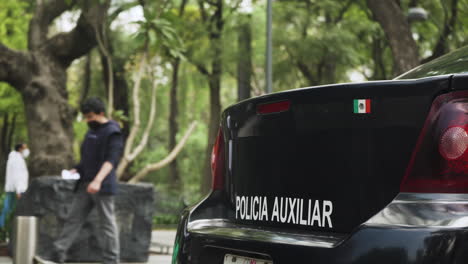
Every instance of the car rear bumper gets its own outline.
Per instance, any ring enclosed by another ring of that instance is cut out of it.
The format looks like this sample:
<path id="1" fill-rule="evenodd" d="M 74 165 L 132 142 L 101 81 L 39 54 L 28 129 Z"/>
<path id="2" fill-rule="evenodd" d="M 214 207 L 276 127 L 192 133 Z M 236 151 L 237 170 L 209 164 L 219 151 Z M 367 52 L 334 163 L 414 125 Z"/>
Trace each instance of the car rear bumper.
<path id="1" fill-rule="evenodd" d="M 314 263 L 465 263 L 468 258 L 468 195 L 462 194 L 419 194 L 401 193 L 389 205 L 350 234 L 297 233 L 236 224 L 225 219 L 215 219 L 211 218 L 192 220 L 191 215 L 196 209 L 184 211 L 176 240 L 175 263 L 223 263 L 224 255 L 229 254 L 271 260 L 275 263 L 293 263 L 297 261 Z"/>

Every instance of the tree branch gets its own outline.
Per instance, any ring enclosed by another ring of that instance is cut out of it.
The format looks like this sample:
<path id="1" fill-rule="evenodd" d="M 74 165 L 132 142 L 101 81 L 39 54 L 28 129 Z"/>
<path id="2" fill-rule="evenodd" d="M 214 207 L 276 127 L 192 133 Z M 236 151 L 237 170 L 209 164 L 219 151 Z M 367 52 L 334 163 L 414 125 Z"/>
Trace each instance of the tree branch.
<path id="1" fill-rule="evenodd" d="M 13 115 L 12 119 L 11 124 L 10 130 L 8 134 L 8 138 L 6 144 L 8 150 L 10 150 L 12 145 L 13 145 L 13 136 L 15 132 L 16 126 L 16 122 L 18 114 L 19 113 L 14 112 Z"/>
<path id="2" fill-rule="evenodd" d="M 451 3 L 451 11 L 450 18 L 448 18 L 448 12 L 444 12 L 446 13 L 444 26 L 442 31 L 440 34 L 438 41 L 435 46 L 432 55 L 427 58 L 422 60 L 422 64 L 430 61 L 438 57 L 439 57 L 447 52 L 448 46 L 447 40 L 448 38 L 453 32 L 454 31 L 458 13 L 458 7 L 457 9 L 458 1 L 459 0 L 452 0 Z"/>
<path id="3" fill-rule="evenodd" d="M 29 81 L 31 75 L 32 67 L 31 69 L 30 59 L 28 55 L 21 52 L 10 49 L 4 45 L 0 41 L 0 80 L 8 83 L 14 87 L 21 92 L 26 85 Z"/>
<path id="4" fill-rule="evenodd" d="M 195 65 L 199 72 L 206 76 L 210 76 L 211 74 L 204 65 L 203 65 L 199 63 L 194 63 L 196 62 L 192 63 Z"/>
<path id="5" fill-rule="evenodd" d="M 46 49 L 51 54 L 61 61 L 63 64 L 68 66 L 71 62 L 87 53 L 97 44 L 95 31 L 94 29 L 94 25 L 101 25 L 105 23 L 106 15 L 108 7 L 108 1 L 104 4 L 98 4 L 99 1 L 89 1 L 91 2 L 86 2 L 76 26 L 71 32 L 65 33 L 60 33 L 48 40 L 42 48 Z"/>
<path id="6" fill-rule="evenodd" d="M 85 61 L 84 69 L 83 86 L 81 91 L 81 95 L 79 100 L 79 104 L 77 105 L 81 105 L 88 96 L 89 90 L 90 90 L 91 80 L 91 68 L 92 52 L 91 52 L 87 54 Z"/>
<path id="7" fill-rule="evenodd" d="M 109 23 L 115 20 L 120 14 L 121 13 L 134 7 L 141 5 L 144 7 L 139 1 L 134 1 L 136 2 L 125 3 L 121 5 L 109 15 Z"/>
<path id="8" fill-rule="evenodd" d="M 64 12 L 72 7 L 76 4 L 76 0 L 71 0 L 68 5 L 67 1 L 61 0 L 51 0 L 49 1 L 37 1 L 36 0 L 37 4 L 34 15 L 30 22 L 28 36 L 28 49 L 33 50 L 38 48 L 47 40 L 48 30 L 49 26 L 53 20 L 59 16 Z"/>
<path id="9" fill-rule="evenodd" d="M 147 174 L 151 172 L 159 169 L 167 165 L 174 160 L 185 145 L 189 137 L 192 133 L 196 126 L 196 121 L 192 122 L 189 128 L 186 132 L 182 139 L 180 141 L 170 153 L 162 160 L 158 162 L 151 164 L 149 164 L 146 166 L 132 178 L 129 181 L 129 183 L 135 183 L 139 181 L 144 178 Z"/>
<path id="10" fill-rule="evenodd" d="M 225 21 L 229 20 L 229 17 L 230 19 L 231 15 L 233 15 L 235 11 L 237 11 L 239 7 L 242 2 L 242 0 L 237 0 L 237 2 L 235 2 L 233 7 L 231 9 L 230 7 L 230 12 L 227 12 L 227 13 L 224 18 L 223 20 Z"/>
<path id="11" fill-rule="evenodd" d="M 109 45 L 107 36 L 106 31 L 106 24 L 99 25 L 98 24 L 94 26 L 97 43 L 102 55 L 105 57 L 107 63 L 108 75 L 108 104 L 107 115 L 111 118 L 114 108 L 114 81 L 113 64 L 112 57 L 109 51 Z M 101 29 L 101 33 L 99 29 Z M 102 37 L 101 35 L 102 32 Z"/>
<path id="12" fill-rule="evenodd" d="M 122 159 L 118 166 L 117 171 L 117 178 L 120 179 L 125 171 L 129 163 L 131 162 L 130 157 L 131 152 L 135 138 L 140 128 L 140 107 L 139 92 L 138 94 L 140 88 L 141 82 L 146 65 L 146 61 L 148 53 L 148 47 L 149 46 L 145 45 L 145 49 L 140 62 L 139 69 L 138 73 L 137 73 L 132 91 L 133 91 L 133 104 L 134 108 L 133 111 L 134 117 L 132 127 L 129 135 L 126 142 Z"/>
<path id="13" fill-rule="evenodd" d="M 193 60 L 190 56 L 185 56 L 187 57 L 187 61 L 196 67 L 198 71 L 202 74 L 206 76 L 210 76 L 211 74 L 206 67 L 206 66 L 200 63 Z"/>
<path id="14" fill-rule="evenodd" d="M 182 0 L 181 4 L 179 8 L 179 17 L 182 17 L 184 14 L 186 5 L 187 5 L 188 0 Z"/>
<path id="15" fill-rule="evenodd" d="M 204 9 L 204 4 L 203 0 L 199 0 L 197 1 L 199 8 L 203 23 L 204 21 L 204 24 L 207 20 L 207 13 L 205 7 Z"/>
<path id="16" fill-rule="evenodd" d="M 307 15 L 305 19 L 304 27 L 302 29 L 302 38 L 305 39 L 307 37 L 308 33 L 308 29 L 310 28 L 311 16 Z M 311 12 L 311 5 L 310 1 L 306 1 L 306 10 L 309 15 Z"/>
<path id="17" fill-rule="evenodd" d="M 129 156 L 129 159 L 132 161 L 141 153 L 147 144 L 149 137 L 150 132 L 153 126 L 156 114 L 156 92 L 157 84 L 155 80 L 153 80 L 152 94 L 151 97 L 151 105 L 150 109 L 149 118 L 144 132 L 141 140 L 137 147 L 134 150 Z M 151 76 L 155 76 L 154 72 L 153 74 L 152 72 Z"/>
<path id="18" fill-rule="evenodd" d="M 375 21 L 379 23 L 385 34 L 390 46 L 392 52 L 394 71 L 396 75 L 400 74 L 415 67 L 420 64 L 417 45 L 412 36 L 409 24 L 400 6 L 394 1 L 366 0 L 367 4 L 373 15 Z"/>
<path id="19" fill-rule="evenodd" d="M 217 3 L 213 1 L 207 0 L 204 1 L 204 2 L 214 7 L 216 7 Z"/>
<path id="20" fill-rule="evenodd" d="M 295 63 L 299 70 L 302 74 L 308 81 L 308 86 L 315 85 L 319 84 L 318 83 L 318 80 L 315 79 L 314 75 L 311 71 L 308 65 L 300 58 L 296 58 L 296 56 L 294 56 L 292 51 L 288 48 L 286 46 L 286 52 L 288 55 Z"/>
<path id="21" fill-rule="evenodd" d="M 343 18 L 343 17 L 346 12 L 351 6 L 355 0 L 349 0 L 343 7 L 339 12 L 338 16 L 334 19 L 334 23 L 336 23 L 340 22 Z"/>
<path id="22" fill-rule="evenodd" d="M 8 147 L 7 146 L 8 142 L 9 126 L 9 116 L 8 112 L 4 112 L 6 113 L 3 113 L 3 124 L 0 136 L 0 157 L 2 157 L 8 155 L 8 151 L 11 149 Z"/>

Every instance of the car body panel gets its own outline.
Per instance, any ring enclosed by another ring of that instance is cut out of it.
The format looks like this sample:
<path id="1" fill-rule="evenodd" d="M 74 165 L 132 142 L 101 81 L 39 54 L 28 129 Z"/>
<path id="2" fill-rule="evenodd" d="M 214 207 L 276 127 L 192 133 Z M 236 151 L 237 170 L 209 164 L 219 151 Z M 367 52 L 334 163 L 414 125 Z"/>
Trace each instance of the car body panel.
<path id="1" fill-rule="evenodd" d="M 227 223 L 214 219 L 210 220 L 203 225 L 203 220 L 193 221 L 189 220 L 191 212 L 197 211 L 196 207 L 186 211 L 182 220 L 184 231 L 179 230 L 178 238 L 181 250 L 177 256 L 177 263 L 222 263 L 225 254 L 232 254 L 271 260 L 275 263 L 290 263 L 309 260 L 314 263 L 464 263 L 468 253 L 465 249 L 468 245 L 468 231 L 466 222 L 468 215 L 468 194 L 422 194 L 402 193 L 395 198 L 390 205 L 348 235 L 342 235 L 318 233 L 309 234 L 262 228 L 254 228 L 240 224 Z M 217 194 L 213 194 L 206 199 L 216 199 Z"/>
<path id="2" fill-rule="evenodd" d="M 201 202 L 183 212 L 176 237 L 173 263 L 222 263 L 227 254 L 267 260 L 276 263 L 374 263 L 465 263 L 468 258 L 468 194 L 416 193 L 400 193 L 399 187 L 419 135 L 435 98 L 442 94 L 468 89 L 468 75 L 464 73 L 468 67 L 468 47 L 404 74 L 398 80 L 322 86 L 296 89 L 249 99 L 229 107 L 223 112 L 221 126 L 225 143 L 226 169 L 223 188 L 213 191 Z M 297 209 L 298 216 L 307 200 L 334 201 L 333 227 L 302 225 L 295 222 L 285 222 L 239 217 L 239 197 L 250 198 L 250 207 L 254 207 L 253 198 L 268 200 L 267 212 L 271 215 L 274 200 L 281 197 L 297 200 L 301 208 Z M 290 101 L 290 109 L 270 114 L 260 114 L 255 111 L 259 105 L 285 101 Z M 364 116 L 352 113 L 351 104 L 354 99 L 372 99 L 372 111 Z M 321 155 L 313 149 L 325 150 Z M 384 131 L 380 136 L 374 131 Z M 330 161 L 324 157 L 333 157 Z"/>
<path id="3" fill-rule="evenodd" d="M 225 178 L 226 208 L 235 209 L 220 218 L 226 218 L 238 223 L 310 231 L 348 233 L 379 211 L 398 194 L 400 183 L 422 127 L 435 97 L 450 90 L 450 76 L 443 76 L 407 81 L 387 81 L 337 85 L 300 89 L 249 100 L 230 107 L 223 112 L 222 125 L 226 147 L 225 153 L 227 166 Z M 257 106 L 289 99 L 290 109 L 284 112 L 262 115 L 256 112 Z M 372 111 L 367 114 L 353 113 L 353 101 L 360 98 L 371 99 Z M 264 216 L 255 217 L 255 213 L 269 212 Z M 325 218 L 327 211 L 332 211 L 330 218 Z M 275 217 L 276 204 L 279 212 Z"/>

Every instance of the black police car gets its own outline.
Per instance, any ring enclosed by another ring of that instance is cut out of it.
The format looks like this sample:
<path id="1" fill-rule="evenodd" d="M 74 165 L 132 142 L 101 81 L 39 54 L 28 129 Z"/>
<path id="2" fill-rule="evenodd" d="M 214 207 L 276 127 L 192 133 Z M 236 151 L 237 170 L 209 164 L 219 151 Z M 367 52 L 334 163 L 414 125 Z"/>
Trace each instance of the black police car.
<path id="1" fill-rule="evenodd" d="M 463 48 L 400 76 L 396 80 L 332 85 L 291 90 L 250 99 L 229 107 L 224 111 L 212 158 L 213 183 L 210 195 L 197 205 L 183 211 L 174 247 L 173 263 L 229 264 L 236 263 L 430 263 L 468 263 L 468 129 L 468 73 L 468 48 Z"/>

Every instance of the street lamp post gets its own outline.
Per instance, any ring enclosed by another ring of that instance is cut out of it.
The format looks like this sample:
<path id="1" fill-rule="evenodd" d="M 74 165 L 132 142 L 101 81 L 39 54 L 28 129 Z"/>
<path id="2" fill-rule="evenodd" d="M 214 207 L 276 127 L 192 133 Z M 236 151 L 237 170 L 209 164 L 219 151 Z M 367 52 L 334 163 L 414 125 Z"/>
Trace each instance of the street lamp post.
<path id="1" fill-rule="evenodd" d="M 267 0 L 267 26 L 266 33 L 267 31 L 266 42 L 266 92 L 267 94 L 272 92 L 272 0 Z"/>

